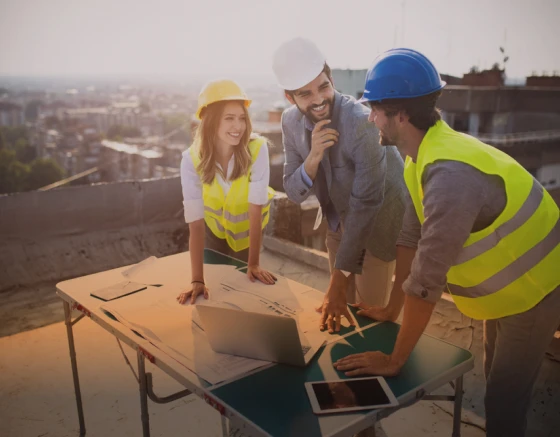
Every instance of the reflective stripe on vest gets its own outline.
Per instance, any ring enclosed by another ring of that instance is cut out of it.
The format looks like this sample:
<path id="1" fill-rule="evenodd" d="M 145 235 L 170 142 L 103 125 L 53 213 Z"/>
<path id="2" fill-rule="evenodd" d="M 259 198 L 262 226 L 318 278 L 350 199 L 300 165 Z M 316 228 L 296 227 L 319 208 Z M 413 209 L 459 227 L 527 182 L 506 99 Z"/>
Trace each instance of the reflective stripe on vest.
<path id="1" fill-rule="evenodd" d="M 204 208 L 205 211 L 213 214 L 219 216 L 223 216 L 227 220 L 233 223 L 237 223 L 245 221 L 249 219 L 248 213 L 242 213 L 236 215 L 227 211 L 223 212 L 223 208 L 217 210 L 205 205 Z M 265 208 L 267 207 L 272 203 L 272 198 L 269 198 L 266 203 L 261 207 Z M 264 217 L 264 212 L 263 215 Z"/>
<path id="2" fill-rule="evenodd" d="M 551 232 L 542 240 L 506 267 L 490 278 L 475 286 L 465 288 L 455 284 L 448 284 L 449 291 L 455 295 L 465 297 L 480 297 L 489 295 L 498 292 L 509 284 L 522 276 L 533 268 L 555 248 L 560 240 L 560 222 L 557 222 Z"/>
<path id="3" fill-rule="evenodd" d="M 405 181 L 413 202 L 420 223 L 424 223 L 422 176 L 426 167 L 439 160 L 449 160 L 463 162 L 486 174 L 499 176 L 504 182 L 507 201 L 504 209 L 491 225 L 484 229 L 471 233 L 447 275 L 448 288 L 460 310 L 468 316 L 477 319 L 493 319 L 523 312 L 533 307 L 560 284 L 560 231 L 558 207 L 551 197 L 533 177 L 508 155 L 467 135 L 456 132 L 441 120 L 427 132 L 420 146 L 416 164 L 407 156 L 405 167 Z"/>
<path id="4" fill-rule="evenodd" d="M 522 206 L 512 218 L 503 224 L 496 228 L 494 232 L 480 240 L 464 248 L 458 257 L 455 263 L 456 265 L 464 263 L 482 254 L 498 244 L 501 239 L 512 233 L 523 225 L 537 210 L 543 199 L 543 187 L 534 179 L 533 184 L 528 197 Z"/>
<path id="5" fill-rule="evenodd" d="M 215 224 L 219 230 L 230 237 L 234 240 L 238 241 L 249 237 L 249 230 L 244 231 L 236 233 L 228 229 L 227 231 L 222 225 L 221 225 L 217 219 L 213 218 Z M 263 222 L 268 220 L 268 210 L 267 212 L 263 214 Z"/>

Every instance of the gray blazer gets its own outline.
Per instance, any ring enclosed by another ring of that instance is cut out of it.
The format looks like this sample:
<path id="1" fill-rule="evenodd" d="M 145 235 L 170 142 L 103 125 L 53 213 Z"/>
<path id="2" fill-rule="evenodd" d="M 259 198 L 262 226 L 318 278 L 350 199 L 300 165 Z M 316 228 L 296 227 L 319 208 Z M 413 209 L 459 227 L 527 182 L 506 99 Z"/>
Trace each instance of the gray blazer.
<path id="1" fill-rule="evenodd" d="M 401 228 L 405 205 L 405 187 L 403 177 L 403 161 L 395 146 L 380 146 L 378 131 L 374 124 L 368 122 L 369 110 L 351 97 L 335 92 L 332 121 L 328 126 L 339 131 L 339 142 L 331 147 L 322 160 L 329 196 L 341 219 L 344 231 L 335 262 L 335 268 L 358 274 L 362 271 L 363 258 L 366 248 L 375 256 L 385 261 L 393 261 L 396 257 L 396 242 Z M 309 189 L 302 177 L 302 166 L 310 151 L 310 124 L 295 105 L 283 111 L 282 120 L 283 143 L 285 155 L 284 176 L 283 181 L 286 194 L 293 202 L 300 203 L 311 194 L 325 187 L 317 187 L 319 180 Z"/>

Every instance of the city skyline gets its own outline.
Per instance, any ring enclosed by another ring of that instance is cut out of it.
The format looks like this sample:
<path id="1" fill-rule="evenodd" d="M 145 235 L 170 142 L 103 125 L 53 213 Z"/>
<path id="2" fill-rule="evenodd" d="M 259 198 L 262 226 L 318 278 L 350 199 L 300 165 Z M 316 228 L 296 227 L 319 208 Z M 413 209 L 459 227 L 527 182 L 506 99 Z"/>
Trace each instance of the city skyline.
<path id="1" fill-rule="evenodd" d="M 527 75 L 560 72 L 560 53 L 554 46 L 560 39 L 560 31 L 554 24 L 560 14 L 560 2 L 553 0 L 520 1 L 496 0 L 491 2 L 476 0 L 470 2 L 433 0 L 389 2 L 356 0 L 344 2 L 344 7 L 328 6 L 325 2 L 288 0 L 278 3 L 239 1 L 234 4 L 223 1 L 191 2 L 168 0 L 72 2 L 68 0 L 54 0 L 48 3 L 40 0 L 4 1 L 0 9 L 0 76 L 87 76 L 206 77 L 272 76 L 271 63 L 273 50 L 282 42 L 294 36 L 303 36 L 314 40 L 325 54 L 332 68 L 366 69 L 378 53 L 395 46 L 407 46 L 421 51 L 433 60 L 440 72 L 460 76 L 474 66 L 484 70 L 496 62 L 503 64 L 499 48 L 504 46 L 507 57 L 506 73 L 509 78 L 521 78 Z"/>

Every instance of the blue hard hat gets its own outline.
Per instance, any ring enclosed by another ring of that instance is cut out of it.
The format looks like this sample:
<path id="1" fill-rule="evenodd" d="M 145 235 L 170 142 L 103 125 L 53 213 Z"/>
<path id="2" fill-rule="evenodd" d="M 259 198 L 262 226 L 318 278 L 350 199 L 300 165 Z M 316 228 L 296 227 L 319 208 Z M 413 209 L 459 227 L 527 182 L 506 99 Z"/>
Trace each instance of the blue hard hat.
<path id="1" fill-rule="evenodd" d="M 388 99 L 399 99 L 419 97 L 441 90 L 446 84 L 440 77 L 435 67 L 429 59 L 415 50 L 403 48 L 399 48 L 386 51 L 377 57 L 367 72 L 364 93 L 360 102 L 377 101 Z"/>

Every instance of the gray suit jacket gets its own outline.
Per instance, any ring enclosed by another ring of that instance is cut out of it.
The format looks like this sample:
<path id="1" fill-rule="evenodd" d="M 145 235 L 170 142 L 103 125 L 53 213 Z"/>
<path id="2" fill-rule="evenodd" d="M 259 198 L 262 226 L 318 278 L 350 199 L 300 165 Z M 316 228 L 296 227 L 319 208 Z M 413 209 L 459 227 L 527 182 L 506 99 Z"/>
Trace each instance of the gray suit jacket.
<path id="1" fill-rule="evenodd" d="M 375 256 L 385 261 L 393 261 L 396 257 L 396 242 L 401 228 L 405 205 L 405 187 L 403 177 L 403 161 L 395 146 L 380 146 L 378 131 L 374 125 L 368 122 L 369 110 L 351 97 L 336 92 L 332 120 L 329 126 L 339 131 L 339 142 L 331 147 L 322 160 L 330 199 L 341 219 L 344 230 L 340 247 L 336 256 L 335 268 L 360 275 L 366 248 Z M 310 151 L 310 138 L 305 118 L 295 105 L 283 112 L 282 128 L 285 157 L 284 174 L 284 189 L 289 198 L 299 204 L 321 187 L 317 187 L 319 180 L 309 189 L 302 177 L 302 166 Z"/>

